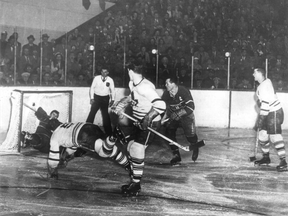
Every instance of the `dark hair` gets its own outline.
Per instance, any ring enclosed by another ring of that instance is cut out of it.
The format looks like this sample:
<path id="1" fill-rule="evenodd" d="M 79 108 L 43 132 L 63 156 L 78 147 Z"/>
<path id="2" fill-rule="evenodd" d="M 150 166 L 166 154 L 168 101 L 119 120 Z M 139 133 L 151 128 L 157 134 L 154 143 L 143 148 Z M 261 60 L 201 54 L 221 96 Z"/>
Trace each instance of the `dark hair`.
<path id="1" fill-rule="evenodd" d="M 59 111 L 55 110 L 52 110 L 50 113 L 50 115 L 54 112 L 59 115 Z"/>
<path id="2" fill-rule="evenodd" d="M 176 85 L 178 80 L 177 77 L 174 75 L 171 75 L 169 76 L 166 77 L 166 80 L 169 79 L 170 79 L 170 83 L 175 83 Z"/>
<path id="3" fill-rule="evenodd" d="M 136 62 L 134 63 L 130 63 L 127 67 L 128 70 L 131 70 L 138 74 L 143 74 L 143 67 L 140 63 Z"/>
<path id="4" fill-rule="evenodd" d="M 254 70 L 258 71 L 259 72 L 265 77 L 266 73 L 264 69 L 260 68 L 255 68 Z"/>

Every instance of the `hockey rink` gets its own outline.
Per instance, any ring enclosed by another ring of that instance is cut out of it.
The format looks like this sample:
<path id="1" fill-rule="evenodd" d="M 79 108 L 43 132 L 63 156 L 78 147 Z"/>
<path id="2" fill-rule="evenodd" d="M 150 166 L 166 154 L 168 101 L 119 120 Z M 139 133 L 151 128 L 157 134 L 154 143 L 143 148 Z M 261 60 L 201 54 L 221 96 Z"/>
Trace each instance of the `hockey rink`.
<path id="1" fill-rule="evenodd" d="M 172 155 L 169 148 L 159 136 L 152 145 L 146 149 L 146 161 L 142 183 L 142 191 L 138 197 L 121 197 L 120 187 L 129 181 L 128 173 L 109 159 L 102 159 L 90 153 L 83 157 L 72 160 L 65 169 L 59 170 L 59 180 L 47 179 L 46 172 L 47 155 L 43 154 L 31 149 L 26 149 L 19 154 L 0 153 L 0 215 L 32 216 L 89 215 L 197 215 L 217 215 L 221 216 L 242 215 L 288 215 L 288 172 L 278 173 L 275 168 L 279 162 L 276 152 L 271 147 L 271 166 L 254 167 L 254 164 L 248 161 L 249 157 L 253 155 L 253 147 L 255 143 L 256 132 L 249 129 L 234 129 L 198 128 L 198 138 L 206 140 L 206 145 L 200 149 L 199 158 L 195 163 L 191 161 L 191 152 L 181 151 L 183 165 L 175 167 L 168 165 Z M 178 144 L 188 145 L 180 129 L 178 135 Z M 287 148 L 288 132 L 286 129 L 283 133 L 285 143 Z M 258 159 L 262 155 L 258 153 Z"/>

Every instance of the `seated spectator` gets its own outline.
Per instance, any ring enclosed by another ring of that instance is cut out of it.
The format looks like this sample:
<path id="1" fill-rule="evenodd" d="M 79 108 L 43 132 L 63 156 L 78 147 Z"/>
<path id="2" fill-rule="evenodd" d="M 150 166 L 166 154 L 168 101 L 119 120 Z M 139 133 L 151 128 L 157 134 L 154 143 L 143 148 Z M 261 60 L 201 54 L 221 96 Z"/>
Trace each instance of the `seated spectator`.
<path id="1" fill-rule="evenodd" d="M 65 66 L 65 62 L 63 57 L 61 53 L 55 53 L 54 57 L 51 62 L 51 72 L 53 73 L 57 73 L 61 76 L 60 77 L 64 76 Z"/>
<path id="2" fill-rule="evenodd" d="M 203 79 L 202 84 L 202 88 L 211 89 L 213 89 L 214 85 L 214 79 L 213 81 L 214 77 L 214 70 L 209 69 L 208 71 L 208 75 L 207 77 Z"/>
<path id="3" fill-rule="evenodd" d="M 225 88 L 223 83 L 221 83 L 221 79 L 219 77 L 215 77 L 213 78 L 214 84 L 214 88 L 212 89 L 224 89 Z"/>
<path id="4" fill-rule="evenodd" d="M 274 84 L 276 92 L 277 91 L 287 91 L 288 90 L 287 83 L 286 83 L 281 79 L 279 80 L 277 80 L 275 84 Z"/>
<path id="5" fill-rule="evenodd" d="M 252 89 L 252 86 L 248 78 L 244 76 L 240 77 L 239 78 L 240 82 L 237 86 L 237 89 L 246 90 Z"/>
<path id="6" fill-rule="evenodd" d="M 30 85 L 30 80 L 29 82 L 30 75 L 31 74 L 27 72 L 23 72 L 21 75 L 21 76 L 20 80 L 17 81 L 18 85 Z"/>
<path id="7" fill-rule="evenodd" d="M 69 71 L 67 75 L 66 86 L 76 86 L 76 82 L 74 76 L 73 71 Z"/>
<path id="8" fill-rule="evenodd" d="M 87 81 L 85 79 L 83 74 L 78 74 L 76 80 L 76 86 L 80 87 L 84 87 L 88 86 Z"/>
<path id="9" fill-rule="evenodd" d="M 34 72 L 35 73 L 31 73 L 30 78 L 30 85 L 35 86 L 39 86 L 40 85 L 39 76 L 38 74 Z"/>
<path id="10" fill-rule="evenodd" d="M 49 86 L 53 85 L 51 81 L 51 75 L 50 74 L 52 73 L 48 72 L 44 72 L 43 77 L 42 86 Z"/>
<path id="11" fill-rule="evenodd" d="M 35 69 L 40 66 L 40 58 L 38 50 L 33 50 L 32 52 L 32 56 L 30 56 L 30 61 L 32 62 L 30 62 L 32 66 L 33 70 L 37 70 Z"/>
<path id="12" fill-rule="evenodd" d="M 6 86 L 8 84 L 6 78 L 5 80 L 4 72 L 0 71 L 0 86 Z"/>
<path id="13" fill-rule="evenodd" d="M 53 86 L 60 86 L 64 85 L 64 77 L 61 76 L 58 72 L 54 72 L 53 74 L 52 72 L 52 79 L 51 81 Z"/>
<path id="14" fill-rule="evenodd" d="M 146 66 L 150 64 L 150 56 L 148 52 L 147 53 L 146 48 L 145 46 L 141 46 L 141 50 L 140 52 L 136 54 L 137 59 L 138 58 L 140 57 L 142 64 L 142 65 L 146 67 Z"/>
<path id="15" fill-rule="evenodd" d="M 191 76 L 189 76 L 188 70 L 184 68 L 182 68 L 179 73 L 178 82 L 178 84 L 184 86 L 188 88 L 191 88 Z"/>

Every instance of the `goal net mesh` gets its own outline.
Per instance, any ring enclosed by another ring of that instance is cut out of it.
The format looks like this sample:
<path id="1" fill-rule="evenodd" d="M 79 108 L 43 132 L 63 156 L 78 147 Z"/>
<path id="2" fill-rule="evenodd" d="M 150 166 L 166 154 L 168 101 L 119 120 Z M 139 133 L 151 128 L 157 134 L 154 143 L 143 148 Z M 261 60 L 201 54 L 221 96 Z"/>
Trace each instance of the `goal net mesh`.
<path id="1" fill-rule="evenodd" d="M 27 91 L 13 90 L 11 96 L 11 102 L 12 106 L 8 132 L 7 133 L 6 138 L 2 144 L 0 144 L 0 151 L 20 151 L 20 137 L 21 131 L 26 131 L 30 133 L 34 133 L 40 121 L 36 118 L 34 110 L 37 110 L 40 106 L 47 112 L 48 116 L 52 110 L 59 110 L 59 118 L 58 118 L 60 122 L 71 122 L 72 100 L 72 91 Z"/>

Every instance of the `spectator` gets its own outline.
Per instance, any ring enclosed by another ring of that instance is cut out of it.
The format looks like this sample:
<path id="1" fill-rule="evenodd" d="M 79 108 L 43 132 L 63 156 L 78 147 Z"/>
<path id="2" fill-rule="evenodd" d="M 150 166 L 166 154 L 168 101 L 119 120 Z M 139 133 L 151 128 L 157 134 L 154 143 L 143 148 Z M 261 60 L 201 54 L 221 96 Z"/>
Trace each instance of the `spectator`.
<path id="1" fill-rule="evenodd" d="M 53 45 L 49 40 L 48 42 L 49 37 L 48 34 L 43 34 L 42 37 L 42 41 L 38 44 L 40 45 L 38 45 L 41 50 L 42 47 L 42 54 L 43 62 L 44 60 L 47 64 L 49 62 L 50 64 L 50 61 L 53 57 Z"/>
<path id="2" fill-rule="evenodd" d="M 23 52 L 25 48 L 28 48 L 29 56 L 32 56 L 33 52 L 33 50 L 39 50 L 39 47 L 35 44 L 34 43 L 35 39 L 33 35 L 29 35 L 27 38 L 28 42 L 27 44 L 23 45 L 22 50 Z"/>
<path id="3" fill-rule="evenodd" d="M 0 71 L 0 86 L 6 86 L 7 84 L 7 80 L 5 79 L 4 72 Z"/>
<path id="4" fill-rule="evenodd" d="M 31 74 L 27 72 L 23 72 L 21 75 L 21 78 L 18 82 L 19 85 L 26 85 L 24 86 L 30 85 L 30 80 L 29 82 L 30 75 Z"/>

